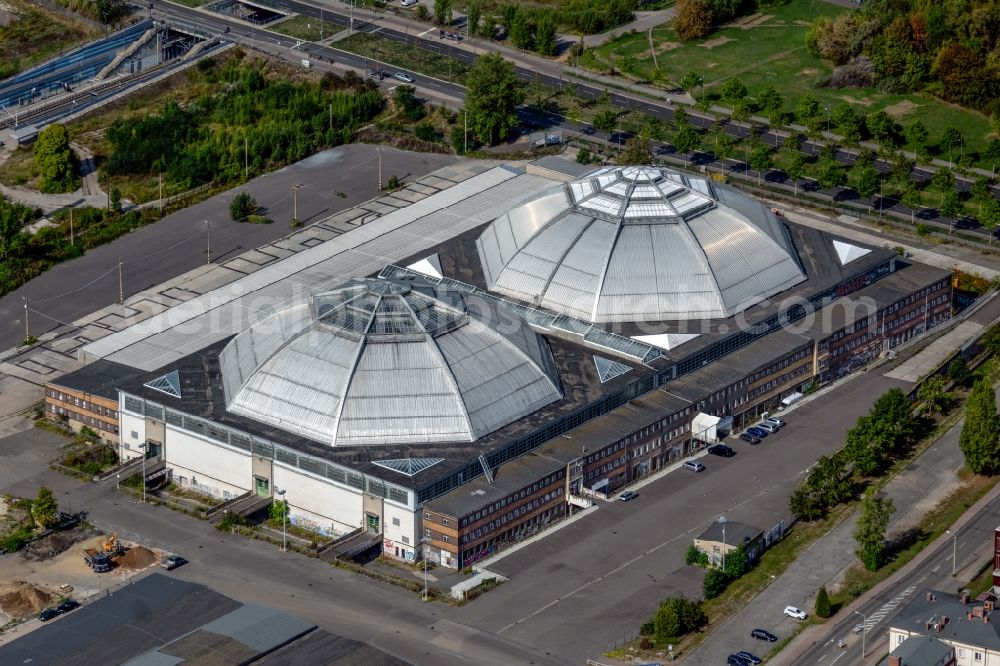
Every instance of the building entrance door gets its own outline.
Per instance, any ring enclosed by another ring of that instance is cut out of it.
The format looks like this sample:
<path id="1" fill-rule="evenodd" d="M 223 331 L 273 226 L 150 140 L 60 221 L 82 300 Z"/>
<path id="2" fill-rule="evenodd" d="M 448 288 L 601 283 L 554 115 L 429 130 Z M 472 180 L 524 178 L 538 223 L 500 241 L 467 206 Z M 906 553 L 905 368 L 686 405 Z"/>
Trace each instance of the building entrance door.
<path id="1" fill-rule="evenodd" d="M 255 477 L 255 492 L 258 496 L 265 497 L 270 496 L 270 486 L 268 478 Z"/>
<path id="2" fill-rule="evenodd" d="M 376 534 L 380 532 L 380 521 L 379 516 L 370 514 L 366 514 L 366 529 L 370 532 Z"/>

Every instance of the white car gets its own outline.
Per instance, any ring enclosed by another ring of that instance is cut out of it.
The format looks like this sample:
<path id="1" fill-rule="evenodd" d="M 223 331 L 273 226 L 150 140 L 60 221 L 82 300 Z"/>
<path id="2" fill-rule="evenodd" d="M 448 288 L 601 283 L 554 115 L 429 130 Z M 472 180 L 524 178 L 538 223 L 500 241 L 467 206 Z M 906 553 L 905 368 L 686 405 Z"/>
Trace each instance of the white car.
<path id="1" fill-rule="evenodd" d="M 784 614 L 795 619 L 801 620 L 805 620 L 807 616 L 805 612 L 798 608 L 793 606 L 786 606 L 784 609 Z"/>
<path id="2" fill-rule="evenodd" d="M 400 81 L 407 83 L 414 83 L 414 78 L 406 73 L 401 72 L 397 72 L 394 76 L 394 78 Z"/>
<path id="3" fill-rule="evenodd" d="M 409 7 L 418 4 L 418 0 L 401 0 L 401 6 L 405 7 Z"/>

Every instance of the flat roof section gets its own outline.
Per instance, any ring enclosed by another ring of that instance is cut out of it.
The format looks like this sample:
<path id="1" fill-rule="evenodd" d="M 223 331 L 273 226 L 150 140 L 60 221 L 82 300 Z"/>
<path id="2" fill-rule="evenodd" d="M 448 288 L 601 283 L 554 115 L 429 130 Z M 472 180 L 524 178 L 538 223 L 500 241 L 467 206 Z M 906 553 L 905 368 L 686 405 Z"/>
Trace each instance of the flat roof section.
<path id="1" fill-rule="evenodd" d="M 101 359 L 79 369 L 61 376 L 49 384 L 69 389 L 79 391 L 117 401 L 118 397 L 117 388 L 124 382 L 140 376 L 143 372 L 112 361 Z"/>

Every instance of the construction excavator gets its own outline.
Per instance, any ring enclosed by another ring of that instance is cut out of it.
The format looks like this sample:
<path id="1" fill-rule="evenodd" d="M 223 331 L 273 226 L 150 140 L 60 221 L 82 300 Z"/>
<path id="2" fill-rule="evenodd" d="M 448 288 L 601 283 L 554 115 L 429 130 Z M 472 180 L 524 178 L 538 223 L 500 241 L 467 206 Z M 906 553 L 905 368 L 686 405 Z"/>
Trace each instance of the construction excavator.
<path id="1" fill-rule="evenodd" d="M 122 543 L 117 538 L 117 533 L 112 533 L 108 538 L 101 543 L 103 553 L 104 553 L 110 557 L 114 557 L 123 553 L 125 549 Z"/>

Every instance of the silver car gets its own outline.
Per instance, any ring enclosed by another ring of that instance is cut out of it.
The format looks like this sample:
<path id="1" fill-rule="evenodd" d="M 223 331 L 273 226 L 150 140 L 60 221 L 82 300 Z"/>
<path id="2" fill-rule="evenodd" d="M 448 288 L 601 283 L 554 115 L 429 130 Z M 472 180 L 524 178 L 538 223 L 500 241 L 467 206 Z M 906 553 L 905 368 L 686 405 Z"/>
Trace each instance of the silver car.
<path id="1" fill-rule="evenodd" d="M 780 428 L 785 426 L 786 422 L 781 419 L 774 417 L 769 417 L 762 420 L 762 422 L 775 427 Z"/>
<path id="2" fill-rule="evenodd" d="M 756 427 L 764 430 L 769 433 L 773 434 L 778 432 L 779 427 L 771 424 L 766 421 L 763 421 L 755 425 Z"/>

